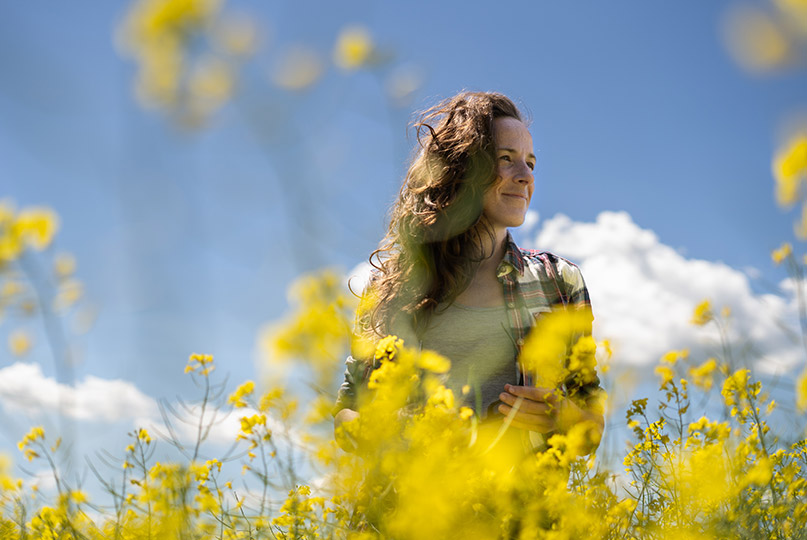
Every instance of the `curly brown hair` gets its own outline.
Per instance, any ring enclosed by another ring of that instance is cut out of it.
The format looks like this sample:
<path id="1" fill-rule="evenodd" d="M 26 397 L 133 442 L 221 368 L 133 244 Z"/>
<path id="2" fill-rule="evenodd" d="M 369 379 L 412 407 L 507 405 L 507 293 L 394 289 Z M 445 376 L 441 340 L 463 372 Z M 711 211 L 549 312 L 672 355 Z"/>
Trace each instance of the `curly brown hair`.
<path id="1" fill-rule="evenodd" d="M 371 282 L 372 306 L 359 315 L 360 326 L 379 335 L 388 334 L 395 317 L 410 316 L 416 331 L 424 329 L 436 307 L 442 303 L 450 303 L 468 286 L 478 264 L 484 257 L 483 234 L 494 238 L 493 231 L 483 216 L 483 195 L 496 181 L 496 150 L 493 138 L 493 123 L 496 118 L 510 117 L 523 121 L 521 113 L 513 102 L 503 94 L 488 92 L 463 92 L 424 111 L 414 124 L 419 148 L 409 167 L 397 200 L 392 210 L 388 230 L 380 247 L 371 254 L 370 263 L 377 270 Z"/>

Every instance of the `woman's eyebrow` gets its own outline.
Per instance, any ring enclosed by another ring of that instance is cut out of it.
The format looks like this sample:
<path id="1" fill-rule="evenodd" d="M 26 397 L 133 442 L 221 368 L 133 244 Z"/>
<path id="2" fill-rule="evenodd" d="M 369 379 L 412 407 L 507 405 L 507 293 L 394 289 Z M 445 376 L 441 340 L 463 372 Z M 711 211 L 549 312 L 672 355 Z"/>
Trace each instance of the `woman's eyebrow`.
<path id="1" fill-rule="evenodd" d="M 503 151 L 513 153 L 517 153 L 517 150 L 510 148 L 504 147 L 502 147 L 497 149 L 497 151 Z M 536 159 L 536 157 L 533 153 L 529 153 L 527 157 L 529 158 Z"/>

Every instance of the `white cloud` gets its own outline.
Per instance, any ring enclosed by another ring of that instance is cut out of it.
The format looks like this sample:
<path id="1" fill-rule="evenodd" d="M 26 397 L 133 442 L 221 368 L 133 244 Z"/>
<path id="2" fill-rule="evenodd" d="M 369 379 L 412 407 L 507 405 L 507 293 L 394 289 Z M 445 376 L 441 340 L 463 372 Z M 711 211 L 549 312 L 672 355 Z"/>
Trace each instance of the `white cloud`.
<path id="1" fill-rule="evenodd" d="M 131 383 L 121 380 L 110 380 L 89 376 L 74 386 L 66 385 L 44 375 L 39 365 L 18 362 L 10 366 L 0 369 L 0 402 L 4 409 L 20 411 L 30 416 L 45 414 L 60 414 L 71 419 L 114 422 L 140 415 L 157 416 L 157 406 L 154 400 L 141 392 Z"/>
<path id="2" fill-rule="evenodd" d="M 695 306 L 704 299 L 710 299 L 716 311 L 727 305 L 732 311 L 730 336 L 733 342 L 746 339 L 758 350 L 757 367 L 768 372 L 786 370 L 800 361 L 804 353 L 781 326 L 798 329 L 797 307 L 793 287 L 783 283 L 783 296 L 753 294 L 747 275 L 722 263 L 686 258 L 671 247 L 663 244 L 653 232 L 637 226 L 626 212 L 602 212 L 594 223 L 578 223 L 563 215 L 558 215 L 544 222 L 533 244 L 524 246 L 550 251 L 570 259 L 580 266 L 588 287 L 596 320 L 596 337 L 611 339 L 615 346 L 615 362 L 636 365 L 654 364 L 667 350 L 689 347 L 696 354 L 715 354 L 718 349 L 718 333 L 714 326 L 695 327 L 689 323 Z"/>

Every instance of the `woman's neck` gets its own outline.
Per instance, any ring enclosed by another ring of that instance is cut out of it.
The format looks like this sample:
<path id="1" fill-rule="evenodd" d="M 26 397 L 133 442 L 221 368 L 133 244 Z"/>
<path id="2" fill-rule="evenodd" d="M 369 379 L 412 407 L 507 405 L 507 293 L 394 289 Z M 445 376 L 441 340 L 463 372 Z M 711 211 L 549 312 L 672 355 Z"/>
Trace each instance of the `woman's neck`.
<path id="1" fill-rule="evenodd" d="M 482 235 L 482 253 L 486 254 L 490 253 L 490 256 L 484 258 L 480 263 L 476 273 L 484 275 L 491 274 L 495 276 L 497 269 L 504 256 L 506 248 L 505 242 L 507 235 L 507 228 L 493 230 L 495 235 L 491 236 Z"/>
<path id="2" fill-rule="evenodd" d="M 474 307 L 496 307 L 504 304 L 503 291 L 496 274 L 499 265 L 504 255 L 505 247 L 506 229 L 501 235 L 497 230 L 494 237 L 485 239 L 481 247 L 484 249 L 483 254 L 491 254 L 479 262 L 474 273 L 465 289 L 456 297 L 456 301 L 462 305 Z"/>

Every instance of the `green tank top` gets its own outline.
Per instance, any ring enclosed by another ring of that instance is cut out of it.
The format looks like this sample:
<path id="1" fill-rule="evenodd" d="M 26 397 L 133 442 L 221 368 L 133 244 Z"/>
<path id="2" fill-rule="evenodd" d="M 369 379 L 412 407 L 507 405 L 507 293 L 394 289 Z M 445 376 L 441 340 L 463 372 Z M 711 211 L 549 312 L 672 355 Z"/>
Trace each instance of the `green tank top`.
<path id="1" fill-rule="evenodd" d="M 428 327 L 422 335 L 421 345 L 423 349 L 431 349 L 451 359 L 451 367 L 446 386 L 452 390 L 456 398 L 474 409 L 484 419 L 492 405 L 494 410 L 499 402 L 499 394 L 504 391 L 504 384 L 517 384 L 515 362 L 516 348 L 510 333 L 506 307 L 470 307 L 454 303 L 447 307 L 439 306 L 430 319 Z"/>

